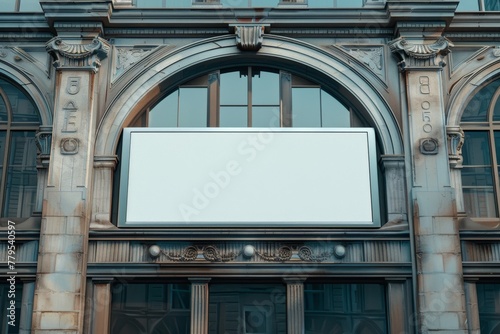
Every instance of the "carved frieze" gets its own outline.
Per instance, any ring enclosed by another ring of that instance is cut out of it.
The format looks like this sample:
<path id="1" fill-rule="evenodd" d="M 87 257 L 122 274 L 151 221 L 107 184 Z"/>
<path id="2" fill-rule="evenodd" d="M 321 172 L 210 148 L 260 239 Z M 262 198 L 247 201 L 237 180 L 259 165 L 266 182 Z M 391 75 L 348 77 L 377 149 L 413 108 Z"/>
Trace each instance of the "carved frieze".
<path id="1" fill-rule="evenodd" d="M 107 57 L 110 47 L 107 41 L 99 37 L 94 38 L 90 43 L 86 44 L 76 43 L 72 43 L 64 41 L 59 37 L 55 37 L 46 44 L 46 50 L 53 56 L 54 60 L 53 65 L 57 68 L 78 68 L 83 69 L 87 68 L 90 70 L 97 71 L 101 64 L 100 61 Z"/>
<path id="2" fill-rule="evenodd" d="M 401 62 L 399 63 L 402 69 L 409 67 L 442 66 L 445 66 L 444 57 L 451 51 L 448 49 L 454 45 L 447 38 L 441 37 L 436 41 L 434 43 L 426 44 L 413 43 L 401 37 L 390 42 L 389 46 L 392 52 L 396 54 L 400 58 Z"/>
<path id="3" fill-rule="evenodd" d="M 151 53 L 152 49 L 142 48 L 138 49 L 132 48 L 116 48 L 116 55 L 114 73 L 113 77 L 115 79 L 119 77 L 139 61 Z"/>

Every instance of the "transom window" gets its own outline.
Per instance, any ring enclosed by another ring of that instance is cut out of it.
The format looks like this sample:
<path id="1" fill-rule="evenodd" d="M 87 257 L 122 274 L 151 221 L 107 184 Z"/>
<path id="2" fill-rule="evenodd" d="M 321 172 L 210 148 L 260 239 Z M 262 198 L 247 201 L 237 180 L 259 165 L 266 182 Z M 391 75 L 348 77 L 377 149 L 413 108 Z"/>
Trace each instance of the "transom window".
<path id="1" fill-rule="evenodd" d="M 460 0 L 460 2 L 457 8 L 457 11 L 500 11 L 500 0 Z"/>
<path id="2" fill-rule="evenodd" d="M 15 86 L 7 81 L 0 79 L 0 167 L 1 183 L 0 189 L 1 217 L 30 217 L 34 211 L 35 205 L 37 185 L 37 174 L 36 163 L 37 151 L 35 143 L 35 132 L 39 128 L 40 120 L 39 115 L 34 105 L 27 95 Z"/>
<path id="3" fill-rule="evenodd" d="M 465 209 L 470 217 L 499 217 L 499 213 L 500 155 L 500 80 L 496 80 L 481 88 L 470 101 L 466 107 L 461 120 L 461 126 L 465 133 L 465 139 L 463 149 L 462 183 Z"/>
<path id="4" fill-rule="evenodd" d="M 179 86 L 136 122 L 135 126 L 166 127 L 309 127 L 343 127 L 360 126 L 361 122 L 352 111 L 317 84 L 288 72 L 268 68 L 252 67 L 242 67 L 212 72 L 197 78 Z"/>

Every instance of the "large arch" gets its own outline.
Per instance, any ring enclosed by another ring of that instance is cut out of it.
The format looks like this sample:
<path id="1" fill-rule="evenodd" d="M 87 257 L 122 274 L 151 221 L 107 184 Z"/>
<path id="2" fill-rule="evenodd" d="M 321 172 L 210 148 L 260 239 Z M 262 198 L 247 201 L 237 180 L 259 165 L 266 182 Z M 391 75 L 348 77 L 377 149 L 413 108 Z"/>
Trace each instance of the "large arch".
<path id="1" fill-rule="evenodd" d="M 495 78 L 500 77 L 500 58 L 488 64 L 477 70 L 471 75 L 463 78 L 461 83 L 456 84 L 447 108 L 447 126 L 459 126 L 461 121 L 462 115 L 468 104 L 468 101 L 474 96 L 476 92 L 480 90 L 485 83 Z"/>
<path id="2" fill-rule="evenodd" d="M 190 77 L 196 76 L 199 71 L 223 66 L 245 64 L 274 64 L 291 69 L 303 69 L 301 75 L 309 73 L 314 80 L 336 89 L 361 111 L 376 130 L 382 154 L 402 154 L 403 150 L 401 135 L 394 116 L 386 102 L 372 85 L 352 67 L 326 51 L 304 42 L 286 37 L 271 35 L 265 35 L 262 47 L 258 52 L 247 52 L 237 49 L 235 35 L 225 35 L 200 41 L 173 51 L 152 62 L 139 73 L 123 78 L 128 83 L 111 103 L 99 125 L 97 137 L 95 154 L 102 156 L 114 155 L 121 131 L 125 127 L 137 116 L 150 101 L 157 99 L 164 94 L 164 90 Z"/>

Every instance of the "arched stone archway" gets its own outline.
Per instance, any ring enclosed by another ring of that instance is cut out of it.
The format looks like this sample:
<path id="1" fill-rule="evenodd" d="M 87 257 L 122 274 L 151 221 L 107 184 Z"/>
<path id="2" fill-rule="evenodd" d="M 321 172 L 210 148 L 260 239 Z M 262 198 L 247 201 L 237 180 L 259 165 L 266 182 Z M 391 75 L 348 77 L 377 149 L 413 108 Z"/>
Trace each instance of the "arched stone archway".
<path id="1" fill-rule="evenodd" d="M 401 135 L 395 119 L 387 103 L 370 83 L 349 66 L 326 51 L 301 41 L 281 36 L 266 35 L 261 49 L 257 52 L 245 52 L 237 48 L 234 35 L 226 35 L 197 42 L 165 54 L 156 61 L 152 59 L 149 66 L 144 68 L 139 74 L 126 75 L 119 80 L 128 82 L 108 107 L 98 129 L 95 154 L 99 156 L 107 156 L 115 154 L 121 130 L 128 125 L 143 109 L 150 101 L 160 98 L 168 86 L 178 84 L 180 79 L 186 80 L 191 73 L 196 74 L 195 68 L 215 68 L 225 64 L 238 65 L 243 63 L 266 64 L 274 64 L 282 67 L 306 69 L 316 80 L 328 86 L 334 86 L 362 112 L 376 130 L 382 154 L 390 155 L 403 153 Z"/>

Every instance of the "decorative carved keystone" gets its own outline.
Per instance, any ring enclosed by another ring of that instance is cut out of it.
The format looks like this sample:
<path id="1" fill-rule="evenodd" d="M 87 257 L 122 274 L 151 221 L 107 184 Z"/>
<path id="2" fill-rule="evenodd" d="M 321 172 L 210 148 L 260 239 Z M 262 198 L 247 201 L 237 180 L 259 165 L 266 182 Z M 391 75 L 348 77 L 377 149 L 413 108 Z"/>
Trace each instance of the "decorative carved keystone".
<path id="1" fill-rule="evenodd" d="M 94 38 L 90 44 L 82 44 L 76 43 L 74 44 L 63 41 L 60 37 L 55 37 L 46 44 L 46 50 L 52 55 L 55 60 L 53 64 L 56 68 L 68 68 L 77 69 L 87 68 L 96 72 L 100 66 L 100 61 L 108 56 L 110 45 L 103 39 L 99 37 Z"/>
<path id="2" fill-rule="evenodd" d="M 450 52 L 449 47 L 454 46 L 447 38 L 441 37 L 435 42 L 431 44 L 415 44 L 408 41 L 401 37 L 390 42 L 389 46 L 392 52 L 398 55 L 401 60 L 400 65 L 402 69 L 407 67 L 422 66 L 445 66 L 446 64 L 443 60 L 446 55 Z"/>
<path id="3" fill-rule="evenodd" d="M 262 45 L 265 26 L 261 25 L 248 25 L 243 26 L 235 26 L 235 30 L 237 46 L 240 50 L 249 51 L 258 51 Z"/>

